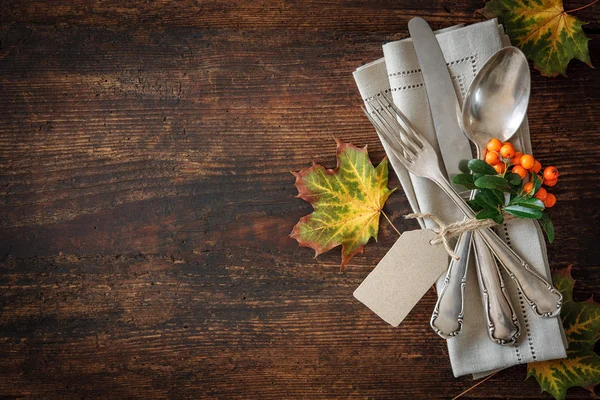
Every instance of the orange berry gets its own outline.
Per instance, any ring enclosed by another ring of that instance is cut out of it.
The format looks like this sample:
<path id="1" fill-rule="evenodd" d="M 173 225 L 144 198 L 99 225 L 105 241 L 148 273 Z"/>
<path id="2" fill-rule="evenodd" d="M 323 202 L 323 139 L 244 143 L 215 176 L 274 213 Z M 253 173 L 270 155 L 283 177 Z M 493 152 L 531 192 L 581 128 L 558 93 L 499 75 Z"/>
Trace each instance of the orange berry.
<path id="1" fill-rule="evenodd" d="M 514 147 L 509 143 L 507 143 L 503 145 L 500 150 L 500 153 L 504 159 L 505 158 L 509 159 L 513 157 L 514 157 L 515 153 Z"/>
<path id="2" fill-rule="evenodd" d="M 544 203 L 545 207 L 549 208 L 553 207 L 556 203 L 557 200 L 555 195 L 548 193 L 546 198 L 544 201 Z"/>
<path id="3" fill-rule="evenodd" d="M 529 194 L 527 193 L 531 192 L 534 187 L 533 184 L 533 182 L 527 182 L 529 183 L 525 184 L 523 188 L 524 192 L 524 193 Z"/>
<path id="4" fill-rule="evenodd" d="M 502 143 L 499 139 L 495 138 L 493 138 L 488 142 L 487 146 L 486 146 L 489 151 L 496 151 L 496 152 L 500 151 L 501 147 L 502 147 Z"/>
<path id="5" fill-rule="evenodd" d="M 512 172 L 520 176 L 521 179 L 525 179 L 525 178 L 527 175 L 527 171 L 520 165 L 515 165 L 512 170 Z"/>
<path id="6" fill-rule="evenodd" d="M 544 179 L 543 184 L 549 187 L 552 187 L 556 185 L 557 183 L 557 179 L 555 180 L 550 180 Z"/>
<path id="7" fill-rule="evenodd" d="M 521 158 L 521 166 L 526 169 L 528 170 L 532 168 L 534 165 L 535 161 L 532 155 L 528 154 L 524 154 Z"/>
<path id="8" fill-rule="evenodd" d="M 504 173 L 506 167 L 504 163 L 497 163 L 499 164 L 493 165 L 493 167 L 499 175 L 500 174 Z"/>
<path id="9" fill-rule="evenodd" d="M 546 199 L 548 194 L 546 190 L 547 189 L 541 188 L 535 193 L 535 197 L 542 201 L 543 203 Z"/>
<path id="10" fill-rule="evenodd" d="M 550 180 L 557 180 L 559 176 L 558 170 L 553 166 L 546 167 L 543 174 L 545 179 Z"/>
<path id="11" fill-rule="evenodd" d="M 497 164 L 501 162 L 499 156 L 497 152 L 492 151 L 488 151 L 486 154 L 485 159 L 486 162 L 492 166 Z"/>
<path id="12" fill-rule="evenodd" d="M 538 173 L 539 173 L 542 167 L 541 163 L 539 161 L 535 160 L 533 168 L 533 172 Z"/>
<path id="13" fill-rule="evenodd" d="M 524 153 L 518 152 L 516 152 L 514 156 L 511 159 L 511 164 L 514 165 L 519 165 L 521 162 L 521 158 L 523 154 Z"/>

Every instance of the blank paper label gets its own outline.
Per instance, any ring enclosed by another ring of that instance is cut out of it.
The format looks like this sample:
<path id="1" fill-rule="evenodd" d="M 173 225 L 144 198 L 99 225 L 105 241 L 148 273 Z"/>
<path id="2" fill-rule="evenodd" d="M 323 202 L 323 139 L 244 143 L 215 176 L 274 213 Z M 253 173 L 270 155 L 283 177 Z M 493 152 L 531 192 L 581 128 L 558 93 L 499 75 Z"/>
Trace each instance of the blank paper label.
<path id="1" fill-rule="evenodd" d="M 442 243 L 433 245 L 429 242 L 437 236 L 433 231 L 427 229 L 404 232 L 394 245 L 374 269 L 354 292 L 354 297 L 364 304 L 381 318 L 392 326 L 397 327 L 417 303 L 446 270 L 449 263 L 449 256 Z"/>

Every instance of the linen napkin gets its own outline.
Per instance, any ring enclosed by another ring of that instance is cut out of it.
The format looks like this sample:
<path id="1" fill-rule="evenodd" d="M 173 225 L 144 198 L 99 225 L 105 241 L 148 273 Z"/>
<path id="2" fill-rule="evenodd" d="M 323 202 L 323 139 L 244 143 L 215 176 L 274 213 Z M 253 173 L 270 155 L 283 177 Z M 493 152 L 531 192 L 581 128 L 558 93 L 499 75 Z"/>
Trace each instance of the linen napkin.
<path id="1" fill-rule="evenodd" d="M 503 277 L 521 326 L 521 335 L 517 346 L 505 347 L 493 343 L 489 338 L 474 264 L 471 260 L 465 294 L 465 311 L 463 332 L 446 342 L 454 376 L 472 374 L 476 378 L 513 365 L 566 357 L 564 332 L 559 318 L 543 319 L 535 315 L 505 271 Z M 391 92 L 394 101 L 422 134 L 438 149 L 436 136 L 425 89 L 412 41 L 407 39 L 383 45 L 384 57 L 357 69 L 354 73 L 354 78 L 364 102 L 381 91 Z M 510 44 L 497 20 L 494 19 L 467 26 L 460 25 L 435 32 L 448 66 L 460 102 L 473 79 L 486 60 L 503 47 Z M 434 184 L 428 180 L 411 175 L 384 144 L 385 150 L 406 194 L 414 212 L 432 212 L 447 223 L 462 219 L 463 215 L 445 194 Z M 550 280 L 550 275 L 544 239 L 537 223 L 533 221 L 517 219 L 504 224 L 498 234 L 523 258 L 543 276 Z M 518 151 L 532 153 L 528 125 L 526 119 L 512 141 Z M 464 136 L 464 144 L 455 156 L 456 164 L 462 159 L 472 158 L 468 145 L 468 139 Z M 421 227 L 435 228 L 435 224 L 429 220 L 419 221 Z M 438 282 L 438 289 L 443 281 L 443 275 Z"/>

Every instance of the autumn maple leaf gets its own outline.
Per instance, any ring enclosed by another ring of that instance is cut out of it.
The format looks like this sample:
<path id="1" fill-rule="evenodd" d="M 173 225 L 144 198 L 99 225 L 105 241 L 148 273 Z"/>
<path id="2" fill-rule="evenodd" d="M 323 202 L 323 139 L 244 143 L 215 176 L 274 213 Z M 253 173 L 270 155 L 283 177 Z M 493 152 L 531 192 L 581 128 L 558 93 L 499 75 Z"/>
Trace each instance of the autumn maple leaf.
<path id="1" fill-rule="evenodd" d="M 298 196 L 313 205 L 314 212 L 302 218 L 294 227 L 290 236 L 298 241 L 299 245 L 315 249 L 315 256 L 342 244 L 342 258 L 341 267 L 343 268 L 354 255 L 363 251 L 365 245 L 371 237 L 377 239 L 380 214 L 387 199 L 393 191 L 388 188 L 388 162 L 386 157 L 375 169 L 368 157 L 367 146 L 361 149 L 337 139 L 337 168 L 327 169 L 321 165 L 315 163 L 310 167 L 295 173 Z"/>
<path id="2" fill-rule="evenodd" d="M 491 0 L 479 12 L 488 18 L 497 17 L 506 28 L 506 32 L 513 44 L 521 49 L 529 59 L 533 60 L 535 68 L 539 70 L 545 76 L 565 75 L 568 63 L 574 58 L 592 66 L 588 49 L 588 40 L 582 28 L 585 23 L 565 11 L 562 0 L 540 0 L 536 1 L 516 0 Z"/>
<path id="3" fill-rule="evenodd" d="M 543 390 L 548 392 L 558 400 L 563 400 L 566 395 L 568 388 L 576 386 L 583 387 L 593 392 L 594 386 L 600 383 L 600 357 L 594 351 L 594 345 L 600 337 L 600 305 L 591 298 L 585 302 L 573 302 L 572 294 L 575 281 L 571 276 L 571 267 L 552 273 L 554 286 L 562 293 L 564 300 L 561 312 L 561 317 L 568 343 L 567 358 L 562 359 L 538 362 L 528 364 L 528 373 L 527 377 L 534 376 Z"/>

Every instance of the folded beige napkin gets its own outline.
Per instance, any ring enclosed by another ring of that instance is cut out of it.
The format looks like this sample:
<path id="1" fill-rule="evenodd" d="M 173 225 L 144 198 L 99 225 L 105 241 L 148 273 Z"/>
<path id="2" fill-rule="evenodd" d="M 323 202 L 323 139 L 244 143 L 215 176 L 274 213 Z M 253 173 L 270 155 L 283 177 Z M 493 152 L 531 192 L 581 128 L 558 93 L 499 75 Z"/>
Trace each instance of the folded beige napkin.
<path id="1" fill-rule="evenodd" d="M 522 332 L 517 346 L 505 347 L 495 344 L 489 339 L 476 274 L 475 266 L 470 262 L 465 298 L 464 329 L 459 335 L 446 341 L 454 376 L 472 374 L 476 378 L 518 364 L 566 357 L 564 332 L 559 318 L 545 319 L 537 317 L 521 296 L 516 286 L 503 270 L 503 275 L 512 303 L 519 318 Z M 405 39 L 383 45 L 384 58 L 362 66 L 354 72 L 354 78 L 364 101 L 381 91 L 390 90 L 394 101 L 425 137 L 437 148 L 437 141 L 418 61 L 411 40 Z M 472 80 L 485 61 L 503 47 L 510 44 L 501 27 L 495 19 L 467 26 L 456 26 L 436 32 L 436 36 L 448 65 L 460 102 L 466 93 Z M 463 215 L 439 188 L 428 180 L 414 176 L 408 172 L 386 147 L 386 152 L 406 194 L 414 212 L 433 212 L 446 222 L 461 220 Z M 537 222 L 518 219 L 505 224 L 498 232 L 507 243 L 544 277 L 550 278 L 545 242 Z M 517 150 L 531 154 L 530 136 L 526 119 L 512 141 Z M 460 150 L 455 154 L 456 164 L 447 167 L 455 169 L 461 159 L 472 158 L 466 136 Z M 419 221 L 422 227 L 436 227 L 432 220 Z M 443 275 L 438 282 L 438 287 L 443 279 Z"/>

